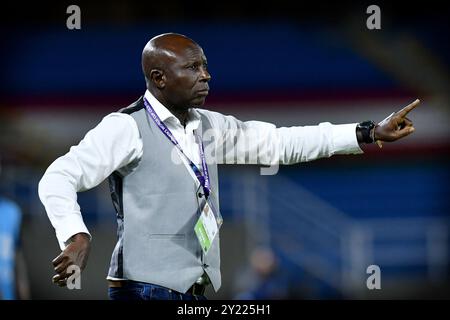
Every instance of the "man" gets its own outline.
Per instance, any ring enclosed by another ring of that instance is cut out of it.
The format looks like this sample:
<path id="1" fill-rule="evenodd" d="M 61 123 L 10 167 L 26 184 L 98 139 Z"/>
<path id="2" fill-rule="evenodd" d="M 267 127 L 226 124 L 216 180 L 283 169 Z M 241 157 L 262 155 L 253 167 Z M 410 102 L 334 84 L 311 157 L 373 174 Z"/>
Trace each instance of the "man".
<path id="1" fill-rule="evenodd" d="M 192 40 L 182 35 L 170 33 L 156 36 L 147 43 L 142 54 L 142 66 L 147 88 L 144 96 L 128 107 L 107 116 L 65 155 L 57 159 L 47 170 L 39 184 L 39 194 L 56 233 L 62 252 L 53 262 L 56 274 L 52 281 L 64 287 L 68 277 L 67 268 L 73 264 L 83 269 L 86 265 L 90 247 L 90 235 L 82 219 L 79 206 L 76 201 L 76 192 L 91 189 L 109 177 L 113 203 L 117 213 L 118 240 L 112 256 L 108 275 L 110 299 L 204 299 L 204 287 L 211 284 L 217 292 L 221 285 L 219 243 L 220 214 L 219 210 L 217 164 L 229 163 L 290 164 L 338 154 L 361 153 L 360 144 L 378 141 L 394 141 L 411 133 L 414 129 L 406 114 L 416 106 L 418 100 L 377 125 L 367 122 L 359 124 L 332 125 L 328 123 L 307 127 L 276 128 L 273 124 L 256 121 L 242 122 L 233 117 L 197 108 L 203 105 L 208 94 L 211 77 L 208 71 L 206 58 L 201 47 Z M 209 208 L 216 219 L 208 220 Z"/>

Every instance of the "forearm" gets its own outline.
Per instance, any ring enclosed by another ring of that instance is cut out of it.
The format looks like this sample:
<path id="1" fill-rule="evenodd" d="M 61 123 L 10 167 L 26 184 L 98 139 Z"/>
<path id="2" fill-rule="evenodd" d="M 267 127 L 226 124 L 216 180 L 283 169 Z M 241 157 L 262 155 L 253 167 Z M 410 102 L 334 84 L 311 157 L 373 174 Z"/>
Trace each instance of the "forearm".
<path id="1" fill-rule="evenodd" d="M 333 125 L 329 123 L 322 123 L 316 126 L 300 126 L 276 128 L 274 124 L 260 121 L 249 121 L 243 122 L 231 116 L 224 116 L 216 112 L 202 111 L 209 117 L 211 121 L 219 131 L 217 142 L 216 157 L 218 163 L 233 164 L 261 164 L 265 165 L 292 164 L 331 156 L 335 154 L 355 154 L 363 152 L 359 146 L 356 134 L 356 124 Z"/>
<path id="2" fill-rule="evenodd" d="M 357 139 L 356 132 L 356 124 L 333 125 L 326 122 L 315 126 L 310 126 L 283 128 L 278 128 L 280 164 L 293 164 L 301 162 L 305 162 L 338 154 L 357 154 L 362 152 Z"/>
<path id="3" fill-rule="evenodd" d="M 76 185 L 71 179 L 61 173 L 53 172 L 50 167 L 39 183 L 39 197 L 45 208 L 49 219 L 55 230 L 59 245 L 62 250 L 65 248 L 67 240 L 77 233 L 83 233 L 90 234 L 83 221 L 79 206 L 77 202 Z"/>
<path id="4" fill-rule="evenodd" d="M 77 192 L 88 190 L 95 187 L 108 177 L 114 171 L 125 166 L 134 161 L 142 155 L 142 142 L 139 137 L 139 133 L 136 123 L 129 115 L 121 114 L 110 114 L 104 118 L 99 125 L 87 133 L 85 137 L 78 145 L 71 147 L 69 152 L 53 162 L 46 171 L 39 184 L 39 196 L 46 210 L 48 216 L 56 232 L 60 248 L 64 249 L 66 241 L 76 233 L 89 233 L 83 221 L 77 201 Z"/>

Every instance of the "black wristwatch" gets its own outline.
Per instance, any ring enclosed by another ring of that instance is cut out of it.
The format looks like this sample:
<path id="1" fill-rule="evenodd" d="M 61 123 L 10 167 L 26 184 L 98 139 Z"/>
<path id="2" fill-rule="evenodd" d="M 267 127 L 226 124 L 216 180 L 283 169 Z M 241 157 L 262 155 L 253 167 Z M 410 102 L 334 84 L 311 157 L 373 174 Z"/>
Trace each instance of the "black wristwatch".
<path id="1" fill-rule="evenodd" d="M 369 144 L 375 142 L 374 136 L 374 132 L 371 131 L 375 129 L 375 123 L 372 121 L 363 121 L 357 125 L 357 136 L 359 131 L 362 140 L 361 142 Z"/>

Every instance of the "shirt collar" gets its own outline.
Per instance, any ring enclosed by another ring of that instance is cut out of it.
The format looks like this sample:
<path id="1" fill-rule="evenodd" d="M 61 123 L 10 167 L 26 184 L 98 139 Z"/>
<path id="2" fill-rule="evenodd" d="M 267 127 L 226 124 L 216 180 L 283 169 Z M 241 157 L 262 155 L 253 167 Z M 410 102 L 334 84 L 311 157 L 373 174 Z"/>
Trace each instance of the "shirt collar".
<path id="1" fill-rule="evenodd" d="M 149 90 L 146 90 L 145 95 L 144 95 L 160 119 L 164 122 L 171 122 L 177 125 L 181 126 L 180 121 L 160 102 L 159 102 Z M 188 112 L 189 116 L 186 126 L 190 125 L 193 129 L 197 129 L 200 123 L 200 115 L 195 108 L 190 108 Z"/>

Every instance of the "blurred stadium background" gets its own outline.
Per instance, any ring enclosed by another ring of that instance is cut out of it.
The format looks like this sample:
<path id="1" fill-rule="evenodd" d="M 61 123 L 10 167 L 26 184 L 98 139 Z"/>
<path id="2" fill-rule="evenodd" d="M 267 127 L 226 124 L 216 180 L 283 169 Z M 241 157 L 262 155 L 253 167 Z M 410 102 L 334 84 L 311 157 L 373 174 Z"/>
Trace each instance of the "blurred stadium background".
<path id="1" fill-rule="evenodd" d="M 59 252 L 55 235 L 37 195 L 37 183 L 49 164 L 76 143 L 107 114 L 127 105 L 143 94 L 145 87 L 140 65 L 140 53 L 148 39 L 162 32 L 176 32 L 188 35 L 202 46 L 207 56 L 212 77 L 210 95 L 204 107 L 247 120 L 264 120 L 281 126 L 358 122 L 368 119 L 379 120 L 419 97 L 423 102 L 411 115 L 417 130 L 411 137 L 381 149 L 371 145 L 363 156 L 342 156 L 281 168 L 276 176 L 260 176 L 258 166 L 222 166 L 220 185 L 221 206 L 225 221 L 222 231 L 222 260 L 223 286 L 218 294 L 209 293 L 211 299 L 251 298 L 338 299 L 371 298 L 449 298 L 449 126 L 449 42 L 448 13 L 443 2 L 429 2 L 425 5 L 378 2 L 382 15 L 382 30 L 370 31 L 366 27 L 368 1 L 357 4 L 351 2 L 304 4 L 282 0 L 265 4 L 221 3 L 168 0 L 160 3 L 109 1 L 105 3 L 80 2 L 82 30 L 70 31 L 66 28 L 66 3 L 50 6 L 38 2 L 22 7 L 16 4 L 2 4 L 2 28 L 0 122 L 1 194 L 15 201 L 23 212 L 21 243 L 25 260 L 31 299 L 107 299 L 106 274 L 115 239 L 115 218 L 106 183 L 78 195 L 85 221 L 93 236 L 92 252 L 82 279 L 82 290 L 71 291 L 53 286 L 51 261 Z M 381 267 L 381 290 L 368 290 L 366 268 L 373 264 Z"/>

